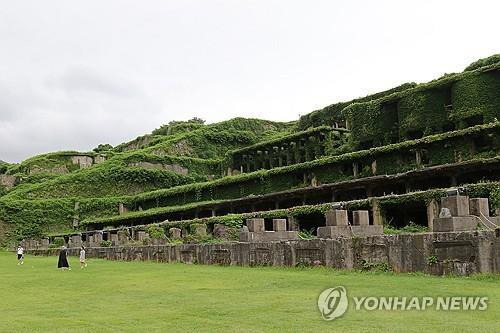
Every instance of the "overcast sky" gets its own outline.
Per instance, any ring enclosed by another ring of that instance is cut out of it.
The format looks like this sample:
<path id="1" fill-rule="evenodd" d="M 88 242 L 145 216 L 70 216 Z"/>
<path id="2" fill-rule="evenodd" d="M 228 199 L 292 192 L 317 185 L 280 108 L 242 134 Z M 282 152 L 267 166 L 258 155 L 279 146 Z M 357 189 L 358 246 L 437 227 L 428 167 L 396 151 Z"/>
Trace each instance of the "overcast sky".
<path id="1" fill-rule="evenodd" d="M 18 162 L 32 155 L 57 150 L 90 150 L 100 143 L 118 144 L 146 133 L 172 120 L 185 120 L 195 116 L 214 122 L 240 116 L 285 121 L 297 119 L 300 115 L 336 102 L 366 95 L 410 81 L 421 82 L 430 80 L 448 72 L 457 72 L 476 59 L 500 52 L 499 34 L 500 30 L 500 2 L 496 1 L 422 1 L 275 1 L 211 0 L 143 1 L 108 0 L 62 1 L 43 0 L 23 1 L 0 0 L 0 160 Z"/>

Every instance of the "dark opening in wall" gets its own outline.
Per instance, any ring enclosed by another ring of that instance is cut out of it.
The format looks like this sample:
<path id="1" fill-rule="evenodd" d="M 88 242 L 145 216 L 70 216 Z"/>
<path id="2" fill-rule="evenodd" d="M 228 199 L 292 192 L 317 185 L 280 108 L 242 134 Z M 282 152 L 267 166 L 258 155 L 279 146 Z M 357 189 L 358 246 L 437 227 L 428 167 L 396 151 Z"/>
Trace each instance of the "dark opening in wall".
<path id="1" fill-rule="evenodd" d="M 484 119 L 483 115 L 476 115 L 466 118 L 463 120 L 467 127 L 470 127 L 483 124 L 484 123 Z"/>
<path id="2" fill-rule="evenodd" d="M 485 152 L 491 151 L 494 146 L 494 142 L 495 138 L 492 136 L 487 135 L 485 136 L 481 136 L 473 137 L 473 144 L 476 152 L 480 153 Z"/>
<path id="3" fill-rule="evenodd" d="M 306 196 L 306 204 L 309 205 L 319 204 L 324 203 L 331 202 L 332 200 L 332 195 L 331 190 L 323 190 L 321 191 L 316 191 Z"/>
<path id="4" fill-rule="evenodd" d="M 255 211 L 266 211 L 273 210 L 276 208 L 276 204 L 275 201 L 271 200 L 270 201 L 266 201 L 257 203 L 255 205 Z"/>
<path id="5" fill-rule="evenodd" d="M 271 164 L 270 159 L 267 155 L 264 160 L 263 167 L 265 169 L 271 169 Z"/>
<path id="6" fill-rule="evenodd" d="M 198 216 L 198 218 L 203 218 L 210 217 L 212 216 L 212 212 L 211 209 L 207 209 L 199 211 Z"/>
<path id="7" fill-rule="evenodd" d="M 471 171 L 464 173 L 457 177 L 457 184 L 460 185 L 476 183 L 487 181 L 496 181 L 500 180 L 500 172 L 497 170 L 479 170 L 475 171 Z"/>
<path id="8" fill-rule="evenodd" d="M 265 230 L 266 231 L 273 231 L 273 225 L 272 218 L 264 218 Z"/>
<path id="9" fill-rule="evenodd" d="M 282 165 L 285 166 L 289 165 L 289 163 L 288 159 L 286 155 L 282 155 Z"/>
<path id="10" fill-rule="evenodd" d="M 365 188 L 356 188 L 358 189 L 343 190 L 336 192 L 336 196 L 335 200 L 338 201 L 349 201 L 353 200 L 364 199 L 367 197 Z"/>
<path id="11" fill-rule="evenodd" d="M 226 207 L 222 208 L 220 208 L 216 210 L 216 216 L 224 216 L 230 214 L 231 214 L 231 212 L 230 208 Z"/>
<path id="12" fill-rule="evenodd" d="M 363 169 L 363 165 L 359 162 L 353 164 L 353 174 L 356 175 L 360 175 L 362 173 Z"/>
<path id="13" fill-rule="evenodd" d="M 310 214 L 304 215 L 297 217 L 297 221 L 299 226 L 299 229 L 305 231 L 309 231 L 314 235 L 318 234 L 317 233 L 317 228 L 321 226 L 325 226 L 326 225 L 326 221 L 323 213 L 311 213 Z"/>
<path id="14" fill-rule="evenodd" d="M 104 232 L 103 234 L 103 238 L 102 236 L 103 241 L 108 241 L 108 232 Z"/>
<path id="15" fill-rule="evenodd" d="M 442 128 L 443 130 L 443 132 L 447 132 L 456 130 L 456 128 L 455 124 L 451 122 L 448 122 L 444 124 Z"/>
<path id="16" fill-rule="evenodd" d="M 407 136 L 408 139 L 411 140 L 419 139 L 423 137 L 424 135 L 423 131 L 421 130 L 411 130 L 413 131 L 408 131 Z"/>
<path id="17" fill-rule="evenodd" d="M 294 207 L 303 205 L 302 204 L 302 198 L 296 197 L 295 198 L 291 197 L 293 198 L 288 198 L 284 200 L 280 201 L 279 207 L 280 205 L 280 209 L 284 209 Z"/>
<path id="18" fill-rule="evenodd" d="M 253 212 L 252 206 L 249 204 L 236 204 L 236 202 L 233 206 L 233 213 L 238 214 L 244 213 Z"/>
<path id="19" fill-rule="evenodd" d="M 427 219 L 427 208 L 425 202 L 403 202 L 403 203 L 385 208 L 385 215 L 387 224 L 397 228 L 401 228 L 413 222 L 415 224 L 423 226 L 428 226 Z"/>
<path id="20" fill-rule="evenodd" d="M 340 171 L 341 171 L 343 175 L 348 176 L 352 176 L 352 164 L 350 164 L 344 163 L 340 165 Z"/>
<path id="21" fill-rule="evenodd" d="M 87 240 L 87 234 L 82 234 L 81 236 L 82 242 L 86 242 Z"/>
<path id="22" fill-rule="evenodd" d="M 448 175 L 444 175 L 440 176 L 432 177 L 424 179 L 420 179 L 417 181 L 412 181 L 410 182 L 410 186 L 412 190 L 425 190 L 439 188 L 447 188 L 451 186 L 452 186 L 451 179 Z"/>
<path id="23" fill-rule="evenodd" d="M 369 149 L 374 147 L 374 141 L 372 140 L 368 140 L 360 142 L 360 146 L 359 144 L 361 150 L 364 150 Z"/>
<path id="24" fill-rule="evenodd" d="M 179 213 L 169 213 L 167 216 L 169 221 L 178 221 L 183 220 L 183 214 Z"/>
<path id="25" fill-rule="evenodd" d="M 429 164 L 429 158 L 428 151 L 426 149 L 422 149 L 420 152 L 421 160 L 422 165 L 425 165 Z"/>
<path id="26" fill-rule="evenodd" d="M 379 196 L 383 196 L 393 194 L 403 194 L 406 192 L 405 185 L 403 184 L 393 184 L 391 185 L 383 185 L 375 187 L 372 192 L 372 195 L 376 197 Z"/>

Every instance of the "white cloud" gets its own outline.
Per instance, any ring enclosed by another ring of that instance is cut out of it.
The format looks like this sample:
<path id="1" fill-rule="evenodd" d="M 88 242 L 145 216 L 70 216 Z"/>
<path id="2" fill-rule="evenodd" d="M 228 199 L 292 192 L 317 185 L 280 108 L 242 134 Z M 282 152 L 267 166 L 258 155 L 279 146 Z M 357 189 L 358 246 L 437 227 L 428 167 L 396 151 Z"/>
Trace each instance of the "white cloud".
<path id="1" fill-rule="evenodd" d="M 422 1 L 413 3 L 397 1 L 240 1 L 224 0 L 153 1 L 141 2 L 126 0 L 71 2 L 62 0 L 0 1 L 0 160 L 19 161 L 31 155 L 49 151 L 71 149 L 88 150 L 103 142 L 117 144 L 148 132 L 168 121 L 199 116 L 211 122 L 238 116 L 265 118 L 275 120 L 290 120 L 331 103 L 373 93 L 409 81 L 428 81 L 446 72 L 460 71 L 472 60 L 500 52 L 495 42 L 499 29 L 497 15 L 500 4 L 494 1 L 461 2 L 457 1 Z"/>

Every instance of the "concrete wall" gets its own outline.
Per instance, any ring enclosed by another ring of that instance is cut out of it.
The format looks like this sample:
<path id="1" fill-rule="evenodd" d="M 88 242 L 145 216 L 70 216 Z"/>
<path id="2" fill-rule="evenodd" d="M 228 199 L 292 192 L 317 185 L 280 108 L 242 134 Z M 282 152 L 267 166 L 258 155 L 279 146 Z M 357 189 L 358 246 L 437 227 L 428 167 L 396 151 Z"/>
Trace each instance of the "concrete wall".
<path id="1" fill-rule="evenodd" d="M 258 265 L 279 266 L 318 265 L 342 269 L 360 269 L 363 261 L 373 263 L 387 263 L 394 272 L 422 272 L 439 275 L 448 274 L 468 275 L 474 273 L 500 273 L 500 231 L 488 231 L 383 235 L 360 238 L 346 238 L 254 243 L 194 244 L 166 245 L 131 247 L 87 248 L 88 257 L 115 260 L 151 260 L 161 262 L 174 262 L 208 264 L 254 266 Z M 37 255 L 57 255 L 58 249 L 50 250 L 30 250 L 29 253 Z M 79 249 L 70 249 L 70 254 L 77 256 Z"/>

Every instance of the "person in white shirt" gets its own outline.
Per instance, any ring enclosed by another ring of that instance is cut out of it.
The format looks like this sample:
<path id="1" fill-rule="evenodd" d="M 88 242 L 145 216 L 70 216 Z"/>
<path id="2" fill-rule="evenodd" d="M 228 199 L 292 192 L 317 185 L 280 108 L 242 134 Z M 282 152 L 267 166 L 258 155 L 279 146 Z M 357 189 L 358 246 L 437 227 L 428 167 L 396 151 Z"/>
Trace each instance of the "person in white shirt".
<path id="1" fill-rule="evenodd" d="M 20 244 L 17 249 L 17 257 L 18 261 L 17 265 L 23 265 L 24 263 L 24 249 Z"/>
<path id="2" fill-rule="evenodd" d="M 80 255 L 80 259 L 79 257 L 81 269 L 84 269 L 82 268 L 87 267 L 86 258 L 86 254 L 84 246 L 81 246 Z"/>

